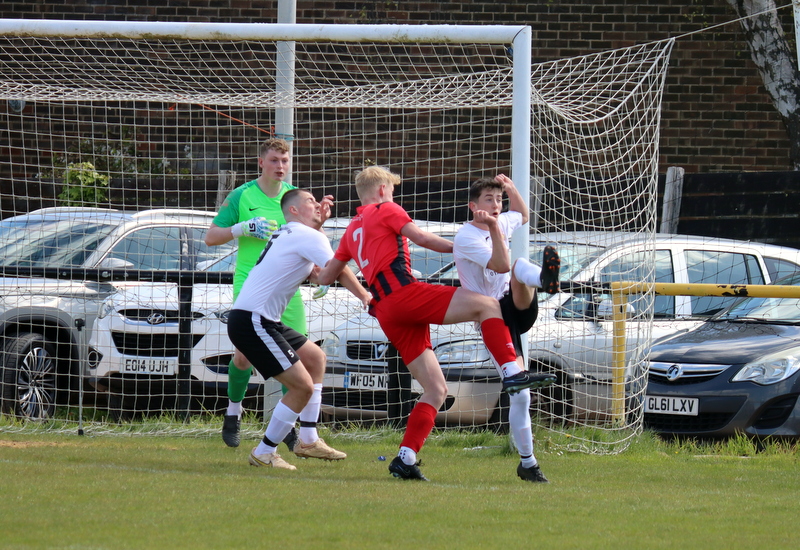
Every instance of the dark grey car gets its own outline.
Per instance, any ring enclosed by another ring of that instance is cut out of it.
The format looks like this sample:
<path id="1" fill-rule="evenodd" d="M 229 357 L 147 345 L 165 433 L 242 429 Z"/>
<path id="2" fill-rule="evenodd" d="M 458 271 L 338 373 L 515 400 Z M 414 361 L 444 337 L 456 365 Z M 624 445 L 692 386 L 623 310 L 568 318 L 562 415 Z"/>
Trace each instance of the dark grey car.
<path id="1" fill-rule="evenodd" d="M 650 369 L 647 390 L 644 399 L 644 426 L 662 434 L 702 437 L 725 437 L 740 433 L 760 437 L 800 437 L 800 410 L 797 406 L 800 382 L 800 298 L 746 298 L 694 330 L 672 338 L 653 347 L 650 354 Z M 779 282 L 785 285 L 800 285 L 800 276 L 796 275 Z"/>

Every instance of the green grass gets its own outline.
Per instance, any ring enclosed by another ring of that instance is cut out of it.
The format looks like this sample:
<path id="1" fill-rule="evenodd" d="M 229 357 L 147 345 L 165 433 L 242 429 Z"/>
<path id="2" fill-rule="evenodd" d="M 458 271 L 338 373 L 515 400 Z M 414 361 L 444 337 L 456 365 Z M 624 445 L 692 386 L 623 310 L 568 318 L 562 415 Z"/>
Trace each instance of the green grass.
<path id="1" fill-rule="evenodd" d="M 795 519 L 800 485 L 797 445 L 771 444 L 759 449 L 744 437 L 715 445 L 663 442 L 645 433 L 623 454 L 601 456 L 545 450 L 536 453 L 551 484 L 525 484 L 514 475 L 517 460 L 505 437 L 487 433 L 447 432 L 432 435 L 421 454 L 428 483 L 395 480 L 386 469 L 400 441 L 400 433 L 379 430 L 323 433 L 327 441 L 350 455 L 345 461 L 333 463 L 299 459 L 288 453 L 281 453 L 299 470 L 287 472 L 249 467 L 246 458 L 255 441 L 250 439 L 237 449 L 226 448 L 217 437 L 186 438 L 145 435 L 103 436 L 5 432 L 0 428 L 0 547 L 5 548 L 362 548 L 789 548 L 800 542 Z"/>

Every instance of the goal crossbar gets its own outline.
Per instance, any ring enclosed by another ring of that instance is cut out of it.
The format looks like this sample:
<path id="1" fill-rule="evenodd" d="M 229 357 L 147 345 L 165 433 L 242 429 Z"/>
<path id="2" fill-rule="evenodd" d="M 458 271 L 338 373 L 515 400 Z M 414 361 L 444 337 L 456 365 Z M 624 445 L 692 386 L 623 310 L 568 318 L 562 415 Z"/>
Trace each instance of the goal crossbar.
<path id="1" fill-rule="evenodd" d="M 408 42 L 453 43 L 459 42 L 488 43 L 516 42 L 530 36 L 530 26 L 471 25 L 343 25 L 216 23 L 191 23 L 169 22 L 50 20 L 0 19 L 0 36 L 17 36 L 75 38 L 99 38 L 212 40 L 297 41 L 342 41 L 396 43 Z"/>

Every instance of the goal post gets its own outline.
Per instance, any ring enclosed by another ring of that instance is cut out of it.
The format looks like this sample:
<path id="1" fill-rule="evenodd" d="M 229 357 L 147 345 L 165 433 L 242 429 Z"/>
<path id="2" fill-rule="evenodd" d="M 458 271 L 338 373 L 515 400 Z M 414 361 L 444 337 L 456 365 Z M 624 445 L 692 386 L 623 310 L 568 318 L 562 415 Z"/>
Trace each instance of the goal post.
<path id="1" fill-rule="evenodd" d="M 128 272 L 211 269 L 226 251 L 203 245 L 202 237 L 216 209 L 221 182 L 236 174 L 235 186 L 258 177 L 257 155 L 260 142 L 279 134 L 292 140 L 292 184 L 337 199 L 329 233 L 334 237 L 358 205 L 352 185 L 354 172 L 369 164 L 385 165 L 404 179 L 396 198 L 417 221 L 449 237 L 468 218 L 466 190 L 473 179 L 507 172 L 535 209 L 528 226 L 512 235 L 512 257 L 529 256 L 529 235 L 540 235 L 559 247 L 561 237 L 583 231 L 654 232 L 660 97 L 671 43 L 654 44 L 533 65 L 530 26 L 362 25 L 258 24 L 0 20 L 0 112 L 7 121 L 0 134 L 9 154 L 0 162 L 0 223 L 22 223 L 21 215 L 64 216 L 68 208 L 86 224 L 128 224 L 96 242 L 74 221 L 54 223 L 78 249 L 61 267 Z M 167 409 L 176 396 L 168 383 L 177 373 L 179 340 L 191 343 L 191 384 L 203 397 L 224 394 L 230 343 L 225 341 L 224 313 L 230 306 L 230 288 L 206 280 L 193 296 L 190 332 L 169 282 L 126 282 L 123 276 L 102 292 L 75 280 L 69 305 L 41 309 L 43 290 L 32 283 L 16 286 L 2 307 L 3 335 L 30 335 L 5 341 L 4 380 L 17 380 L 25 354 L 37 345 L 53 357 L 47 368 L 59 395 L 48 415 L 70 406 L 75 389 L 85 382 L 98 392 L 96 409 L 86 413 L 96 430 L 103 420 L 128 422 L 149 407 Z M 310 338 L 325 345 L 332 330 L 349 324 L 362 327 L 358 334 L 341 327 L 342 353 L 369 354 L 345 359 L 329 355 L 324 417 L 338 421 L 382 419 L 387 392 L 369 390 L 386 349 L 345 297 L 334 289 L 324 300 L 306 299 Z M 448 376 L 448 407 L 437 420 L 443 426 L 481 425 L 503 419 L 495 370 L 484 360 L 481 378 L 451 359 L 482 357 L 476 334 L 466 325 L 435 344 Z M 558 418 L 595 432 L 605 430 L 600 413 L 590 420 L 568 418 L 577 390 L 563 377 L 564 391 L 548 394 L 535 412 L 545 427 L 559 434 Z M 588 447 L 618 449 L 641 428 L 639 416 L 628 424 L 603 431 L 601 443 L 586 435 Z M 450 259 L 417 251 L 411 266 L 428 276 L 447 265 Z M 23 384 L 4 384 L 3 410 L 17 413 Z M 53 267 L 20 252 L 4 264 L 10 269 Z M 531 330 L 532 340 L 556 330 L 545 322 Z M 347 387 L 364 366 L 363 388 Z M 220 413 L 220 407 L 201 402 L 196 410 Z M 630 355 L 633 361 L 647 349 L 644 342 Z M 48 244 L 45 232 L 31 242 Z M 260 430 L 259 418 L 244 429 Z M 652 265 L 641 271 L 651 278 Z M 75 318 L 85 324 L 75 331 Z"/>

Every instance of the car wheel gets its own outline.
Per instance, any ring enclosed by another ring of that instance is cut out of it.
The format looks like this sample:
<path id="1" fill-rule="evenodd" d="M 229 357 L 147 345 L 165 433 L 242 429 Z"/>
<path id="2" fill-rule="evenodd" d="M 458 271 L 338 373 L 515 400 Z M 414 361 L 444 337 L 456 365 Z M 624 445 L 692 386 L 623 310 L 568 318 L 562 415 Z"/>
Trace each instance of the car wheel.
<path id="1" fill-rule="evenodd" d="M 4 351 L 3 366 L 3 382 L 2 393 L 4 410 L 19 417 L 34 420 L 40 420 L 51 418 L 55 412 L 57 392 L 57 359 L 54 346 L 38 333 L 23 333 L 9 339 Z"/>

